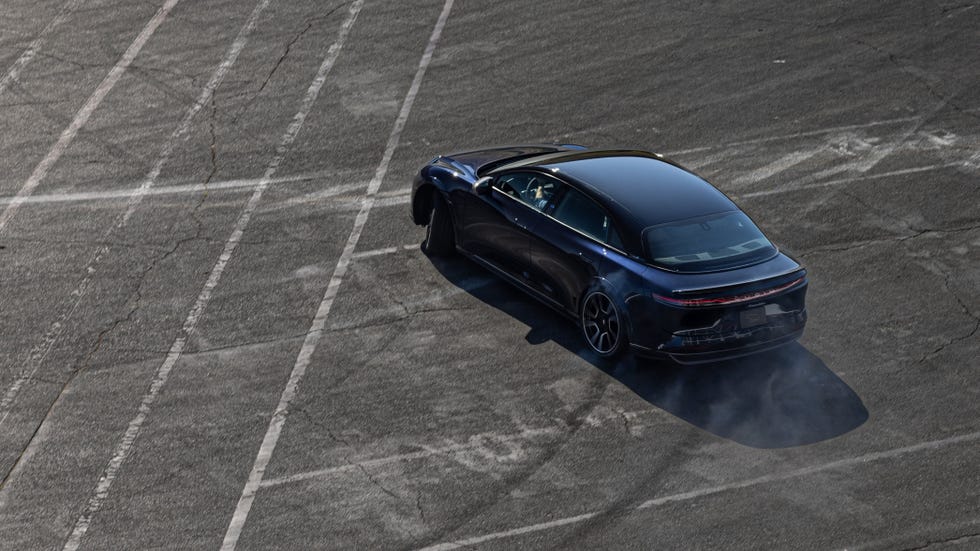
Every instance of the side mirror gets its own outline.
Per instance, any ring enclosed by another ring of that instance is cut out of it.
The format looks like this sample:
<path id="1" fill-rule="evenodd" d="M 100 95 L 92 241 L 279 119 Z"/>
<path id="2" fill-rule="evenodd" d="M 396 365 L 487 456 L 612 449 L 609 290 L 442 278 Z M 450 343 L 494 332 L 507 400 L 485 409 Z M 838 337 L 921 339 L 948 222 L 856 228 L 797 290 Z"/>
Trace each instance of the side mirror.
<path id="1" fill-rule="evenodd" d="M 493 180 L 494 179 L 488 176 L 486 177 L 482 177 L 472 184 L 472 190 L 474 194 L 479 195 L 484 195 L 489 193 L 490 189 L 490 185 Z"/>

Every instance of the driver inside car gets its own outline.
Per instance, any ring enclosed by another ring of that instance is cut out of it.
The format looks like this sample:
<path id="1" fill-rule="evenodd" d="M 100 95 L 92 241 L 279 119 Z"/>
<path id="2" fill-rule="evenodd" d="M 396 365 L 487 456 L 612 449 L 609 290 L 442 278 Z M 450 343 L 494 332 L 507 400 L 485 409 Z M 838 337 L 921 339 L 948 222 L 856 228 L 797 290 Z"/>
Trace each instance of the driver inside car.
<path id="1" fill-rule="evenodd" d="M 545 195 L 543 185 L 538 185 L 534 192 L 533 203 L 534 207 L 542 211 L 547 204 L 549 199 L 550 198 Z"/>

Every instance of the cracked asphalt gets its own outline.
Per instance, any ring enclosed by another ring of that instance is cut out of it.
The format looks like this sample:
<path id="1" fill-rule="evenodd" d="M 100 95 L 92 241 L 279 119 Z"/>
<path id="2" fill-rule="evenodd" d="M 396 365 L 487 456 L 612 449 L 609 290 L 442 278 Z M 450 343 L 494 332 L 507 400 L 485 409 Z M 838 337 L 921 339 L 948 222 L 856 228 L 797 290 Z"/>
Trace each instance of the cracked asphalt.
<path id="1" fill-rule="evenodd" d="M 969 2 L 662 4 L 623 1 L 573 2 L 214 0 L 176 3 L 69 141 L 57 144 L 165 1 L 5 0 L 0 11 L 0 212 L 10 213 L 0 239 L 0 549 L 217 549 L 232 538 L 239 549 L 967 549 L 980 546 L 980 226 L 980 6 Z M 407 193 L 415 170 L 440 153 L 487 144 L 556 142 L 660 151 L 696 171 L 734 198 L 780 246 L 806 263 L 810 274 L 808 330 L 799 343 L 759 356 L 692 369 L 625 359 L 613 366 L 594 361 L 570 324 L 465 259 L 430 260 L 418 250 L 424 232 L 409 221 Z M 283 409 L 284 390 L 304 356 L 309 364 Z M 322 331 L 313 320 L 329 301 Z M 238 528 L 244 498 L 254 499 Z M 381 187 L 364 202 L 377 173 Z M 269 462 L 250 478 L 264 451 Z"/>

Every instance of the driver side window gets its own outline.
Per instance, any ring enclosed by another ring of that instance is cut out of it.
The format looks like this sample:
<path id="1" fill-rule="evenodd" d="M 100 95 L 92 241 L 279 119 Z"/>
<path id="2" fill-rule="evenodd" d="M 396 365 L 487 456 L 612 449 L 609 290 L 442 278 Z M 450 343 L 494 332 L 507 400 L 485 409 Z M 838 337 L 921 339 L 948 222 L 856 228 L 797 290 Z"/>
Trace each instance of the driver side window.
<path id="1" fill-rule="evenodd" d="M 493 183 L 494 188 L 539 211 L 543 211 L 559 188 L 558 182 L 541 174 L 533 173 L 515 173 L 500 176 Z"/>

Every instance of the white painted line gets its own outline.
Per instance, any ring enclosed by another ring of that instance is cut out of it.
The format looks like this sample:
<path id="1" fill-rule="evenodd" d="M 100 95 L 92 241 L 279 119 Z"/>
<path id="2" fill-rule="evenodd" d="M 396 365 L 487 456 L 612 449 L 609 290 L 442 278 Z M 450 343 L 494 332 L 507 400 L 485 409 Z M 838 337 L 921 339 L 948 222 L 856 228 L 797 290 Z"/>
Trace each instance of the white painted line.
<path id="1" fill-rule="evenodd" d="M 417 250 L 420 246 L 417 244 L 407 244 L 399 247 L 390 247 L 365 251 L 354 253 L 351 255 L 351 259 L 354 260 L 396 253 L 401 251 L 410 250 Z"/>
<path id="2" fill-rule="evenodd" d="M 955 162 L 910 168 L 887 172 L 846 178 L 813 183 L 812 184 L 788 187 L 777 188 L 741 194 L 735 193 L 734 196 L 740 199 L 779 194 L 841 185 L 856 182 L 931 171 L 953 167 L 966 167 L 965 163 L 957 161 Z"/>
<path id="3" fill-rule="evenodd" d="M 700 171 L 711 165 L 720 161 L 724 161 L 732 158 L 743 157 L 744 153 L 729 149 L 727 149 L 720 152 L 709 155 L 704 155 L 696 157 L 684 162 L 683 166 L 689 170 L 696 171 Z"/>
<path id="4" fill-rule="evenodd" d="M 127 209 L 104 234 L 103 241 L 107 243 L 112 233 L 125 226 L 169 159 L 179 140 L 186 137 L 194 117 L 207 102 L 244 47 L 249 33 L 253 30 L 262 12 L 271 0 L 260 0 L 206 85 L 195 103 L 188 111 L 159 154 L 155 164 L 139 188 L 129 199 Z M 76 310 L 82 298 L 88 291 L 98 266 L 110 251 L 112 246 L 106 244 L 97 249 L 86 265 L 83 278 L 70 293 L 68 305 L 50 326 L 39 343 L 32 347 L 27 360 L 13 384 L 5 393 L 0 403 L 0 427 L 5 422 L 20 390 L 26 382 L 32 379 L 49 352 L 60 337 L 65 326 Z M 21 196 L 21 203 L 28 198 Z"/>
<path id="5" fill-rule="evenodd" d="M 866 464 L 887 459 L 892 459 L 919 452 L 936 450 L 959 444 L 980 440 L 980 431 L 943 439 L 930 441 L 894 449 L 870 453 L 822 464 L 789 471 L 784 473 L 774 474 L 652 499 L 626 510 L 637 511 L 654 507 L 668 503 L 681 502 L 733 490 L 793 479 L 821 472 Z M 465 539 L 425 547 L 419 551 L 442 551 L 460 548 L 509 537 L 546 530 L 560 526 L 586 521 L 602 513 L 602 510 L 584 514 Z"/>
<path id="6" fill-rule="evenodd" d="M 825 149 L 820 145 L 819 147 L 809 150 L 793 152 L 765 166 L 750 172 L 735 179 L 733 183 L 737 185 L 743 185 L 753 183 L 770 178 L 795 166 L 813 157 Z"/>
<path id="7" fill-rule="evenodd" d="M 480 544 L 490 541 L 546 530 L 589 520 L 600 514 L 600 512 L 591 512 L 571 517 L 568 517 L 538 524 L 532 525 L 456 541 L 438 544 L 423 548 L 421 551 L 447 551 Z"/>
<path id="8" fill-rule="evenodd" d="M 355 198 L 346 198 L 335 200 L 334 204 L 329 206 L 327 210 L 344 211 L 348 211 L 352 210 L 359 211 L 365 204 L 370 199 L 373 204 L 373 208 L 383 208 L 404 205 L 410 202 L 410 196 L 404 191 L 400 195 L 381 198 L 381 194 L 377 194 L 371 197 L 363 196 Z M 269 207 L 270 209 L 275 208 L 282 208 L 294 204 L 315 202 L 325 196 L 319 193 L 312 198 L 292 198 L 278 205 Z M 364 184 L 357 187 L 364 188 Z"/>
<path id="9" fill-rule="evenodd" d="M 220 191 L 249 191 L 260 185 L 262 178 L 248 178 L 211 182 L 204 184 L 180 184 L 148 188 L 144 186 L 115 190 L 43 194 L 35 195 L 23 199 L 22 204 L 46 204 L 129 199 L 142 196 L 149 196 L 209 193 Z M 272 178 L 268 184 L 304 183 L 331 177 L 331 173 L 310 173 Z M 329 186 L 319 190 L 318 194 L 328 196 L 361 189 L 366 187 L 367 183 L 355 183 Z M 12 202 L 13 197 L 0 197 L 0 206 Z"/>
<path id="10" fill-rule="evenodd" d="M 257 187 L 239 216 L 219 258 L 213 267 L 205 284 L 183 324 L 180 336 L 175 339 L 164 361 L 158 370 L 148 390 L 143 396 L 137 415 L 131 420 L 123 437 L 117 445 L 113 455 L 105 469 L 85 509 L 78 519 L 64 549 L 69 550 L 77 549 L 94 516 L 101 508 L 122 465 L 130 453 L 144 422 L 182 352 L 189 336 L 193 333 L 200 318 L 206 309 L 223 273 L 267 187 L 269 181 L 279 167 L 313 107 L 328 74 L 336 62 L 340 51 L 363 4 L 363 0 L 356 0 L 350 7 L 348 18 L 342 24 L 336 41 L 329 49 L 302 101 L 301 106 L 282 137 L 275 154 L 263 176 L 264 184 Z"/>
<path id="11" fill-rule="evenodd" d="M 2 95 L 8 87 L 10 83 L 18 80 L 20 72 L 32 61 L 48 36 L 67 19 L 75 9 L 81 2 L 81 0 L 69 0 L 61 9 L 54 19 L 47 24 L 12 65 L 0 80 L 0 95 Z"/>
<path id="12" fill-rule="evenodd" d="M 375 203 L 375 207 L 390 207 L 408 204 L 410 202 L 411 198 L 409 194 L 395 196 L 377 199 Z"/>
<path id="13" fill-rule="evenodd" d="M 226 532 L 221 549 L 225 551 L 234 550 L 283 428 L 292 401 L 322 334 L 334 300 L 349 266 L 363 229 L 402 133 L 454 1 L 446 0 L 421 59 L 416 73 L 391 132 L 381 160 L 368 187 L 364 204 L 355 219 L 353 227 L 333 273 L 278 403 Z"/>
<path id="14" fill-rule="evenodd" d="M 132 62 L 155 31 L 180 0 L 168 0 L 148 22 L 79 111 L 67 128 L 63 131 L 58 140 L 45 157 L 37 166 L 14 198 L 0 214 L 0 233 L 14 215 L 23 199 L 31 194 L 44 178 L 49 170 L 63 155 L 79 131 L 126 71 Z"/>
<path id="15" fill-rule="evenodd" d="M 360 259 L 369 257 L 378 256 L 396 253 L 401 249 L 397 247 L 389 247 L 386 248 L 371 250 L 352 254 L 351 257 L 352 260 Z"/>
<path id="16" fill-rule="evenodd" d="M 806 467 L 782 473 L 767 475 L 755 478 L 652 499 L 640 504 L 636 509 L 644 509 L 669 503 L 694 499 L 727 491 L 796 478 L 825 471 L 869 463 L 887 459 L 891 459 L 918 452 L 934 450 L 953 445 L 980 439 L 980 431 L 940 440 L 929 441 L 905 447 L 865 454 L 823 464 Z"/>

